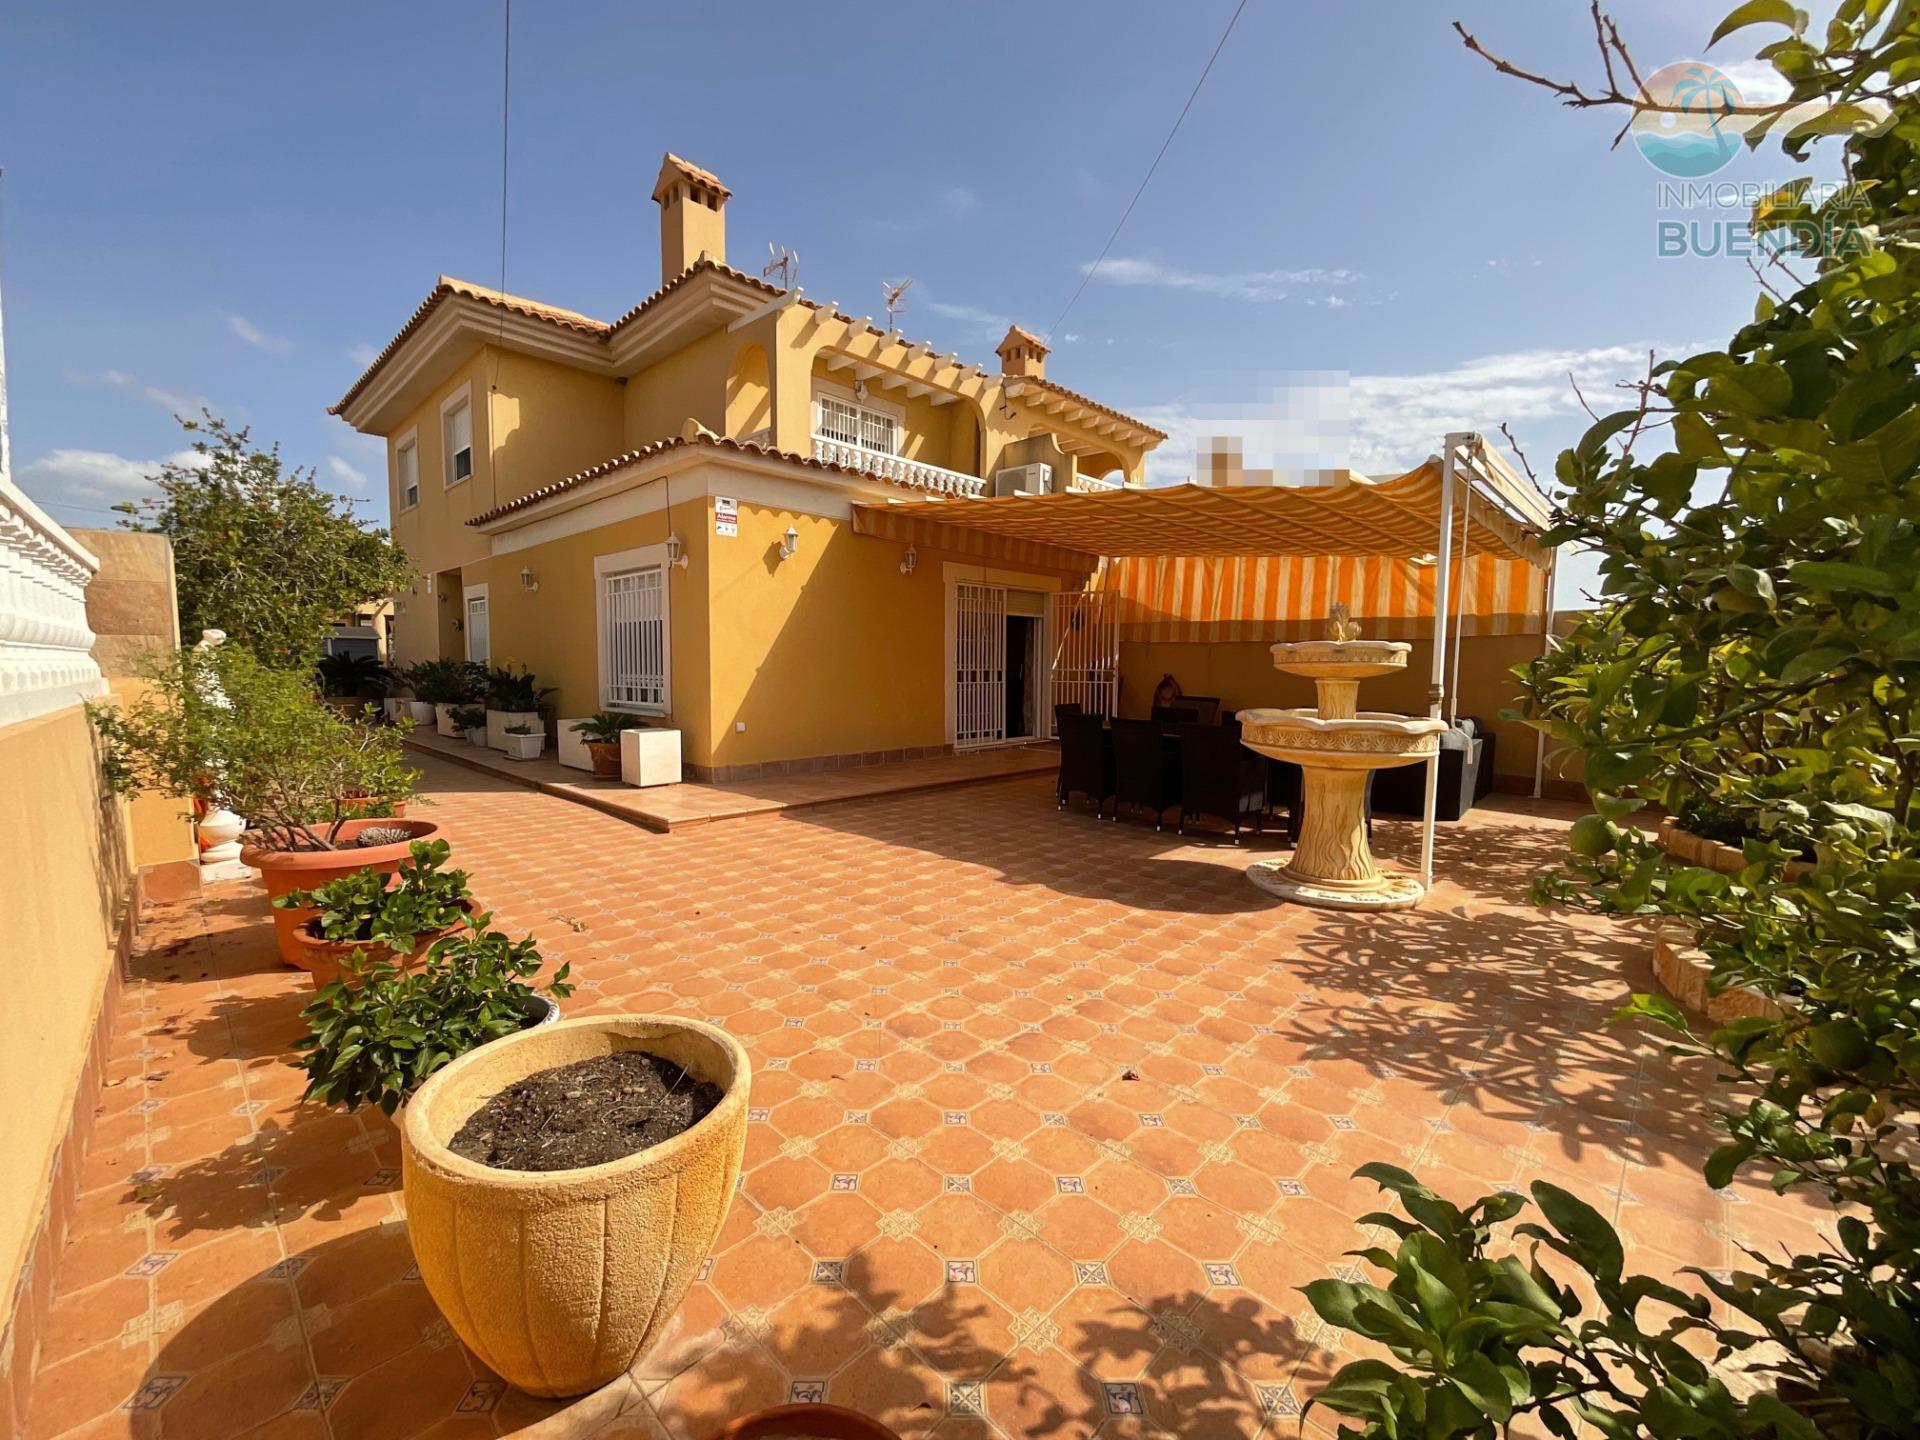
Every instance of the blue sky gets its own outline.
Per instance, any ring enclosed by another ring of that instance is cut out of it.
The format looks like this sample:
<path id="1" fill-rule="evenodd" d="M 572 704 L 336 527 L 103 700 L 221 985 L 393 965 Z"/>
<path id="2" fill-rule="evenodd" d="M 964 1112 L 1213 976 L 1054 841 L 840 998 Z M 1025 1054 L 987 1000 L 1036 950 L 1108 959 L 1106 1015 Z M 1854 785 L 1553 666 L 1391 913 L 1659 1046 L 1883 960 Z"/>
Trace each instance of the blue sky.
<path id="1" fill-rule="evenodd" d="M 1418 463 L 1448 429 L 1514 427 L 1538 470 L 1583 427 L 1567 371 L 1595 398 L 1646 352 L 1723 339 L 1751 311 L 1755 284 L 1740 261 L 1657 256 L 1658 176 L 1629 145 L 1609 152 L 1618 113 L 1573 113 L 1467 55 L 1446 23 L 1458 17 L 1494 48 L 1546 72 L 1592 74 L 1584 6 L 1524 0 L 1385 0 L 1365 8 L 1253 0 L 1111 257 L 1055 332 L 1050 376 L 1173 431 L 1156 476 L 1185 476 L 1196 434 L 1248 432 L 1248 463 L 1339 463 L 1379 472 Z M 324 413 L 444 272 L 492 284 L 499 278 L 499 4 L 78 4 L 12 0 L 0 20 L 0 250 L 16 479 L 68 524 L 99 524 L 182 439 L 170 413 L 205 403 L 385 518 L 383 450 Z M 612 319 L 657 284 L 657 214 L 648 197 L 663 148 L 714 169 L 730 186 L 729 259 L 757 271 L 772 240 L 798 250 L 807 294 L 878 314 L 881 281 L 913 276 L 904 332 L 985 361 L 1008 321 L 1051 327 L 1107 237 L 1232 12 L 1233 0 L 1015 6 L 519 4 L 514 15 L 508 289 Z M 1695 55 L 1730 0 L 1622 0 L 1614 8 L 1644 68 Z M 1722 178 L 1760 182 L 1789 173 L 1768 155 L 1738 159 Z"/>

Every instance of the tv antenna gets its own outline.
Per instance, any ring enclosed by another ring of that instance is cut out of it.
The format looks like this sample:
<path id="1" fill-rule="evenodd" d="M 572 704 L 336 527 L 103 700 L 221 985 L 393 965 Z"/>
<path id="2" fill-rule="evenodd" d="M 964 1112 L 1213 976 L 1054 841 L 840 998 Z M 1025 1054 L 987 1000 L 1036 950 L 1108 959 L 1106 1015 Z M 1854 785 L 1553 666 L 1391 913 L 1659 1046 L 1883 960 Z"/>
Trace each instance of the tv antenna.
<path id="1" fill-rule="evenodd" d="M 769 242 L 769 251 L 773 258 L 763 269 L 762 278 L 771 280 L 777 272 L 779 276 L 779 284 L 782 289 L 790 289 L 797 276 L 799 268 L 799 258 L 797 252 L 791 251 L 785 246 Z"/>
<path id="2" fill-rule="evenodd" d="M 905 309 L 904 295 L 914 282 L 910 277 L 898 282 L 883 282 L 884 303 L 888 321 L 888 329 L 890 333 L 897 330 L 896 320 L 898 313 Z"/>

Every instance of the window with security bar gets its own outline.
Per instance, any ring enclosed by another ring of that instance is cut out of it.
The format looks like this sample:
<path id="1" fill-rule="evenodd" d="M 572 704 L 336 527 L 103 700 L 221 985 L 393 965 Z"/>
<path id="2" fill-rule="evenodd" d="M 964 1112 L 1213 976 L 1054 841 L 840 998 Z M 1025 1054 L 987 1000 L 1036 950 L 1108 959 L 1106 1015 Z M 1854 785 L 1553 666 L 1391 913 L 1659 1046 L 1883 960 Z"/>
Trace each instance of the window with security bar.
<path id="1" fill-rule="evenodd" d="M 603 577 L 602 704 L 609 709 L 665 711 L 668 697 L 665 579 L 663 569 L 658 565 L 608 574 Z"/>
<path id="2" fill-rule="evenodd" d="M 898 454 L 898 422 L 892 415 L 831 396 L 822 396 L 818 402 L 818 432 L 823 438 L 886 455 Z"/>

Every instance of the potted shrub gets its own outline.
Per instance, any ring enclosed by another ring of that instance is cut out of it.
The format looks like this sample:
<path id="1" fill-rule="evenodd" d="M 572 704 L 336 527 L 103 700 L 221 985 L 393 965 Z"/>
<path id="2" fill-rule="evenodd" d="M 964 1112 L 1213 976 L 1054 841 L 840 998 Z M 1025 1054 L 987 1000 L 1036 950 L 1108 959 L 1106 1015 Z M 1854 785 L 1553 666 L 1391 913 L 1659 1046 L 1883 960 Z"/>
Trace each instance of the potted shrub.
<path id="1" fill-rule="evenodd" d="M 293 1043 L 301 1058 L 289 1062 L 308 1075 L 303 1097 L 340 1105 L 350 1112 L 371 1103 L 390 1115 L 436 1070 L 481 1045 L 559 1019 L 553 998 L 571 995 L 570 966 L 562 964 L 542 994 L 533 983 L 543 961 L 532 937 L 517 942 L 491 926 L 491 914 L 472 916 L 466 929 L 435 941 L 419 969 L 403 970 L 391 961 L 374 960 L 361 967 L 356 986 L 337 981 L 323 986 L 302 1013 L 309 1031 Z"/>
<path id="2" fill-rule="evenodd" d="M 308 910 L 313 916 L 295 932 L 300 949 L 300 964 L 312 975 L 316 989 L 340 979 L 349 985 L 359 984 L 359 972 L 372 963 L 389 963 L 404 971 L 415 967 L 433 943 L 459 929 L 474 909 L 466 871 L 444 869 L 451 847 L 443 840 L 412 842 L 408 857 L 391 877 L 373 869 L 361 869 L 311 890 L 294 890 L 273 900 L 275 908 Z"/>
<path id="3" fill-rule="evenodd" d="M 503 737 L 508 758 L 515 760 L 536 760 L 543 757 L 545 742 L 545 732 L 523 723 L 506 727 Z"/>
<path id="4" fill-rule="evenodd" d="M 359 812 L 375 795 L 395 807 L 406 802 L 418 773 L 401 765 L 402 736 L 394 729 L 356 722 L 315 703 L 303 673 L 268 669 L 240 647 L 218 646 L 150 655 L 140 669 L 147 686 L 138 696 L 89 708 L 103 741 L 103 779 L 116 794 L 161 793 L 241 815 L 249 824 L 241 860 L 259 870 L 271 896 L 316 886 L 365 867 L 391 873 L 408 855 L 412 840 L 443 837 L 445 828 L 430 821 L 362 816 Z M 280 953 L 289 964 L 300 963 L 295 932 L 309 914 L 282 908 L 274 914 Z"/>
<path id="5" fill-rule="evenodd" d="M 437 719 L 435 702 L 431 694 L 435 684 L 433 667 L 443 663 L 438 661 L 425 661 L 405 666 L 399 673 L 399 679 L 408 696 L 404 703 L 405 712 L 415 725 L 434 725 Z"/>
<path id="6" fill-rule="evenodd" d="M 485 696 L 485 667 L 467 661 L 449 658 L 437 658 L 416 663 L 409 671 L 413 691 L 419 700 L 432 706 L 437 733 L 451 738 L 459 733 L 451 718 L 454 707 L 482 702 Z"/>
<path id="7" fill-rule="evenodd" d="M 537 687 L 533 673 L 509 660 L 505 665 L 487 671 L 486 726 L 487 732 L 486 743 L 490 748 L 509 750 L 506 738 L 510 726 L 526 726 L 530 730 L 540 728 L 541 711 L 547 697 L 555 693 L 555 687 Z"/>
<path id="8" fill-rule="evenodd" d="M 372 707 L 372 703 L 384 693 L 387 673 L 376 657 L 367 654 L 325 654 L 314 664 L 322 701 L 346 714 L 358 716 Z"/>
<path id="9" fill-rule="evenodd" d="M 401 1118 L 403 1179 L 411 1242 L 423 1282 L 460 1337 L 485 1364 L 520 1389 L 539 1397 L 588 1392 L 622 1375 L 658 1339 L 710 1251 L 732 1198 L 745 1146 L 749 1061 L 741 1044 L 715 1026 L 671 1016 L 612 1016 L 562 1022 L 486 1045 L 441 1068 L 414 1093 Z"/>
<path id="10" fill-rule="evenodd" d="M 616 712 L 600 711 L 590 718 L 575 722 L 572 728 L 583 740 L 592 759 L 594 775 L 605 778 L 618 778 L 620 774 L 620 757 L 621 735 L 625 730 L 643 727 L 644 723 L 638 716 Z"/>
<path id="11" fill-rule="evenodd" d="M 484 748 L 486 744 L 487 726 L 487 715 L 483 706 L 476 704 L 466 704 L 450 707 L 450 718 L 456 732 L 470 744 Z"/>

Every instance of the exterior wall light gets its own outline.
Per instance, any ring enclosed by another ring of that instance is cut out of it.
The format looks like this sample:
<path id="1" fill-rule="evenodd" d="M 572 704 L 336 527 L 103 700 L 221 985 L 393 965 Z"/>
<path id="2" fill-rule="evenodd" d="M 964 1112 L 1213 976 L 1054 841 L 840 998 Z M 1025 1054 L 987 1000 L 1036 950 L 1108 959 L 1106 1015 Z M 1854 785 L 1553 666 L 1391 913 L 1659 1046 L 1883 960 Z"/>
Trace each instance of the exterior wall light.
<path id="1" fill-rule="evenodd" d="M 540 584 L 538 574 L 529 567 L 523 567 L 519 574 L 519 581 L 524 591 L 537 592 Z"/>
<path id="2" fill-rule="evenodd" d="M 917 567 L 917 552 L 914 546 L 910 544 L 901 561 L 899 567 L 900 573 L 904 575 L 912 575 Z"/>
<path id="3" fill-rule="evenodd" d="M 667 563 L 674 568 L 687 568 L 690 562 L 690 557 L 684 553 L 683 544 L 678 534 L 674 532 L 669 534 L 664 543 L 667 557 Z"/>
<path id="4" fill-rule="evenodd" d="M 790 524 L 782 539 L 779 550 L 780 558 L 784 561 L 792 558 L 797 552 L 800 537 L 796 528 Z"/>

